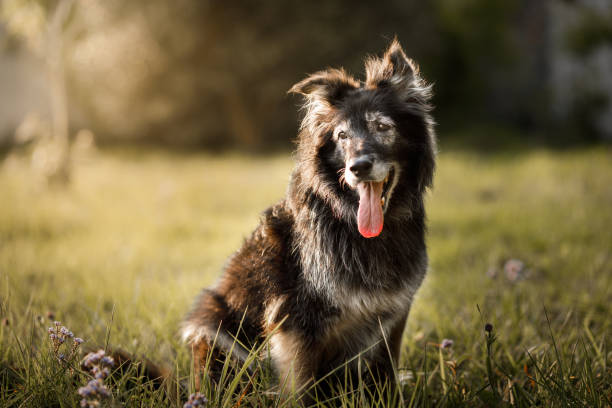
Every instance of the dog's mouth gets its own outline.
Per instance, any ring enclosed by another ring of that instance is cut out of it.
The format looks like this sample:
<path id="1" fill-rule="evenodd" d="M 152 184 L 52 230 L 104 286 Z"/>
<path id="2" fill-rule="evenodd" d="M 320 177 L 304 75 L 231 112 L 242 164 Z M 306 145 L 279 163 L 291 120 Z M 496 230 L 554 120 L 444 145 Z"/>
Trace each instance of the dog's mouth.
<path id="1" fill-rule="evenodd" d="M 357 217 L 358 227 L 360 234 L 366 238 L 370 238 L 378 236 L 382 232 L 384 221 L 384 213 L 387 208 L 390 195 L 395 179 L 395 168 L 392 166 L 384 180 L 380 181 L 362 181 L 357 184 L 357 191 L 359 195 L 359 205 Z"/>

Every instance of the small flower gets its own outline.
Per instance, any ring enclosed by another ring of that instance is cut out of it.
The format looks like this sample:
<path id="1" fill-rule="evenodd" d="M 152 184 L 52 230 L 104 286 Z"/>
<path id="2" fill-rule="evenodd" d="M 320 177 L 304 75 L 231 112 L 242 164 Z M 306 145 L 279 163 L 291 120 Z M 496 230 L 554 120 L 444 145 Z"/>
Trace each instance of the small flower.
<path id="1" fill-rule="evenodd" d="M 105 356 L 105 351 L 101 349 L 96 352 L 91 352 L 87 354 L 83 360 L 82 364 L 86 367 L 91 369 L 101 363 L 112 366 L 114 365 L 114 361 L 112 358 Z"/>
<path id="2" fill-rule="evenodd" d="M 490 323 L 486 323 L 484 329 L 487 333 L 491 333 L 493 329 L 493 325 Z"/>
<path id="3" fill-rule="evenodd" d="M 114 361 L 111 357 L 105 356 L 100 360 L 101 364 L 109 366 L 113 366 L 114 365 Z"/>
<path id="4" fill-rule="evenodd" d="M 452 339 L 443 339 L 441 344 L 440 347 L 443 348 L 449 348 L 453 346 L 454 342 Z"/>
<path id="5" fill-rule="evenodd" d="M 98 407 L 102 399 L 110 397 L 111 393 L 105 385 L 104 381 L 110 374 L 110 369 L 114 364 L 114 360 L 109 356 L 105 356 L 105 350 L 101 349 L 95 352 L 91 352 L 86 355 L 82 361 L 81 365 L 94 376 L 94 379 L 89 381 L 87 385 L 79 389 L 79 393 L 83 398 L 81 401 L 81 406 L 88 407 Z M 81 339 L 76 337 L 74 341 L 76 345 L 77 339 Z"/>
<path id="6" fill-rule="evenodd" d="M 197 408 L 206 407 L 206 406 L 208 402 L 207 398 L 202 394 L 200 393 L 195 393 L 190 395 L 188 401 L 184 404 L 183 408 Z"/>
<path id="7" fill-rule="evenodd" d="M 54 320 L 55 318 L 55 313 L 51 311 L 47 311 L 46 313 L 46 317 L 50 320 Z"/>
<path id="8" fill-rule="evenodd" d="M 7 318 L 3 318 L 2 321 L 2 326 L 9 326 L 10 324 L 10 320 Z"/>
<path id="9" fill-rule="evenodd" d="M 73 333 L 66 327 L 61 325 L 61 322 L 55 321 L 53 326 L 48 328 L 47 331 L 49 335 L 51 350 L 56 360 L 62 365 L 64 369 L 68 370 L 71 374 L 74 373 L 74 369 L 72 365 L 74 358 L 79 354 L 79 346 L 84 341 L 80 338 L 75 338 Z M 67 342 L 68 339 L 72 339 L 72 342 Z"/>
<path id="10" fill-rule="evenodd" d="M 83 398 L 79 404 L 83 407 L 98 407 L 100 404 L 100 400 L 111 396 L 110 391 L 106 387 L 101 379 L 93 379 L 88 382 L 86 386 L 79 388 L 77 392 Z"/>
<path id="11" fill-rule="evenodd" d="M 509 259 L 504 265 L 504 269 L 507 279 L 511 282 L 515 282 L 525 277 L 526 270 L 525 265 L 521 260 L 515 259 Z"/>

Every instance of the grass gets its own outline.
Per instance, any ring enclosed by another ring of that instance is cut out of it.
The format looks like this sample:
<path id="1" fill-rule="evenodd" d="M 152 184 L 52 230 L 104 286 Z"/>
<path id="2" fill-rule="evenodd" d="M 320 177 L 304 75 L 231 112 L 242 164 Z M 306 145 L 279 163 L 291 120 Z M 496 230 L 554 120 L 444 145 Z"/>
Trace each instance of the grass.
<path id="1" fill-rule="evenodd" d="M 338 400 L 345 406 L 396 406 L 401 397 L 404 406 L 571 406 L 612 407 L 612 353 L 610 349 L 612 289 L 612 155 L 604 147 L 558 152 L 538 148 L 531 151 L 498 153 L 486 155 L 461 151 L 441 152 L 434 190 L 428 198 L 430 272 L 414 303 L 405 336 L 399 373 L 403 385 L 401 396 L 384 390 L 364 400 L 361 385 L 356 393 L 340 393 Z M 6 157 L 0 171 L 0 320 L 0 406 L 78 406 L 77 388 L 85 384 L 88 377 L 77 370 L 73 375 L 55 359 L 47 341 L 47 327 L 57 319 L 86 341 L 83 347 L 94 348 L 108 344 L 173 368 L 178 380 L 190 385 L 191 357 L 176 335 L 179 323 L 199 289 L 214 282 L 227 258 L 255 226 L 261 211 L 283 196 L 292 164 L 288 155 L 255 158 L 238 155 L 176 154 L 158 151 L 122 151 L 101 151 L 76 163 L 73 182 L 66 189 L 44 186 L 22 158 Z M 157 391 L 134 367 L 112 381 L 110 406 L 182 406 L 192 389 L 176 392 Z M 259 372 L 246 389 L 228 380 L 224 387 L 205 387 L 211 406 L 275 406 L 275 398 L 269 391 L 272 378 Z M 510 259 L 522 260 L 526 269 L 517 280 L 506 275 L 503 264 Z M 454 340 L 451 348 L 438 347 L 444 338 Z M 490 332 L 483 330 L 487 322 L 493 326 Z"/>

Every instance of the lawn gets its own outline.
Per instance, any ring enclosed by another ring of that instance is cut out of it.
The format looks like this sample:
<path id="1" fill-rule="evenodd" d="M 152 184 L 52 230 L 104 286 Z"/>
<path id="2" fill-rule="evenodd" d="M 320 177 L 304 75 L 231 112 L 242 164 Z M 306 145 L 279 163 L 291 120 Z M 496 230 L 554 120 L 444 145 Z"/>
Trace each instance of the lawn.
<path id="1" fill-rule="evenodd" d="M 346 406 L 385 405 L 401 400 L 405 406 L 612 406 L 612 353 L 610 349 L 612 289 L 612 152 L 601 147 L 562 151 L 539 149 L 485 154 L 459 150 L 440 152 L 434 190 L 428 196 L 430 271 L 414 303 L 405 336 L 399 375 L 403 384 L 401 396 L 373 396 L 365 401 L 356 393 L 341 397 Z M 46 330 L 56 319 L 86 341 L 81 349 L 121 348 L 172 369 L 182 384 L 189 384 L 191 357 L 178 338 L 178 325 L 200 288 L 214 283 L 226 259 L 257 224 L 259 213 L 284 195 L 292 164 L 290 154 L 256 158 L 238 154 L 172 153 L 156 150 L 102 150 L 81 158 L 75 163 L 72 183 L 66 187 L 44 185 L 24 157 L 6 157 L 0 168 L 0 406 L 79 406 L 78 388 L 87 382 L 86 375 L 63 366 L 54 356 Z M 133 371 L 107 382 L 112 395 L 105 403 L 111 406 L 182 406 L 192 388 L 170 394 L 154 388 Z M 211 406 L 256 406 L 274 403 L 264 380 L 256 378 L 243 395 L 205 388 Z M 440 348 L 443 339 L 453 340 L 450 347 Z"/>

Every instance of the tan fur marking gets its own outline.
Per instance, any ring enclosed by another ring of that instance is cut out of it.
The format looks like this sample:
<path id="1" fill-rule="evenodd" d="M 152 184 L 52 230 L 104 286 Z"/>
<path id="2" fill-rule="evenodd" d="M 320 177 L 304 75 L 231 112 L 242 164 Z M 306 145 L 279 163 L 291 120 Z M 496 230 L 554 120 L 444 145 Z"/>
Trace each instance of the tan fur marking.
<path id="1" fill-rule="evenodd" d="M 312 355 L 308 355 L 308 350 L 306 350 L 301 337 L 286 331 L 279 331 L 270 338 L 270 353 L 279 375 L 279 384 L 281 387 L 281 393 L 286 395 L 297 392 L 303 391 L 306 386 L 311 379 L 314 371 L 313 363 L 316 359 Z"/>
<path id="2" fill-rule="evenodd" d="M 195 385 L 195 389 L 199 391 L 200 389 L 203 372 L 206 362 L 206 360 L 209 349 L 208 344 L 204 341 L 196 343 L 192 343 L 192 353 L 194 368 Z"/>
<path id="3" fill-rule="evenodd" d="M 280 296 L 270 301 L 266 307 L 264 314 L 264 323 L 266 328 L 272 328 L 278 317 L 279 310 L 282 305 L 285 301 L 285 296 Z"/>

